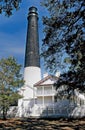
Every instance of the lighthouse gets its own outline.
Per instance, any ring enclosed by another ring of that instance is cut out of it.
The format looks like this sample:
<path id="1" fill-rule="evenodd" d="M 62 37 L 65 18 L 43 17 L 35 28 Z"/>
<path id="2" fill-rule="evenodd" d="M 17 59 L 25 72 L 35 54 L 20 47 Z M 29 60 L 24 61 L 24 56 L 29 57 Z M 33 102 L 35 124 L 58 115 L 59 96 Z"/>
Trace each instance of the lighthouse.
<path id="1" fill-rule="evenodd" d="M 27 33 L 26 44 L 25 58 L 24 73 L 24 77 L 25 85 L 28 85 L 32 87 L 34 83 L 35 83 L 41 79 L 40 64 L 39 48 L 39 40 L 38 25 L 38 17 L 37 8 L 35 7 L 31 7 L 29 8 L 28 19 L 27 17 L 28 21 Z"/>
<path id="2" fill-rule="evenodd" d="M 30 7 L 29 10 L 27 19 L 28 21 L 27 31 L 26 42 L 25 56 L 24 69 L 24 86 L 21 87 L 20 92 L 20 94 L 24 97 L 18 100 L 18 107 L 19 117 L 26 116 L 24 117 L 28 116 L 30 109 L 33 107 L 36 96 L 36 90 L 34 86 L 34 84 L 40 80 L 41 80 L 41 73 L 40 64 L 39 47 L 39 41 L 38 24 L 38 18 L 39 20 L 38 16 L 37 9 L 36 7 Z"/>

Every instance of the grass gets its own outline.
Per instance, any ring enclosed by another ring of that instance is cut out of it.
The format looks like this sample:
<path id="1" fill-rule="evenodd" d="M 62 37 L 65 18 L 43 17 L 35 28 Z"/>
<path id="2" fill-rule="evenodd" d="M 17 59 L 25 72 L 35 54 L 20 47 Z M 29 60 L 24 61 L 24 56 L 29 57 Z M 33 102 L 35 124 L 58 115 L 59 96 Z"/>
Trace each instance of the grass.
<path id="1" fill-rule="evenodd" d="M 3 120 L 1 118 L 0 123 L 0 130 L 85 130 L 85 118 L 81 119 L 70 119 L 72 120 L 68 119 L 61 119 L 63 118 L 57 119 L 44 119 L 28 118 L 9 118 L 11 119 Z"/>

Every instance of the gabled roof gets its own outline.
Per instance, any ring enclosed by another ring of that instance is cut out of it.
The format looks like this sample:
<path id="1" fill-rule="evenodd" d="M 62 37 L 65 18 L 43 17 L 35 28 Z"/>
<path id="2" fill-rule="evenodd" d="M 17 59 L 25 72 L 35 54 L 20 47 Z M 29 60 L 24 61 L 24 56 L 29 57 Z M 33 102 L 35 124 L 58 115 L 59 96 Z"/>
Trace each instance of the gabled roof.
<path id="1" fill-rule="evenodd" d="M 58 77 L 49 75 L 45 77 L 36 83 L 35 82 L 34 87 L 36 87 L 46 85 L 50 85 L 54 84 L 57 79 L 58 81 Z"/>

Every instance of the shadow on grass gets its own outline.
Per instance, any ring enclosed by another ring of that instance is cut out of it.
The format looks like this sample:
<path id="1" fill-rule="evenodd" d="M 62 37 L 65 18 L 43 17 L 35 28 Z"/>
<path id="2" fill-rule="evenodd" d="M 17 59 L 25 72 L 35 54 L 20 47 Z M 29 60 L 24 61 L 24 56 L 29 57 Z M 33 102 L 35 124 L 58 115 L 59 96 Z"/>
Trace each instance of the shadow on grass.
<path id="1" fill-rule="evenodd" d="M 73 119 L 69 120 L 67 119 L 61 119 L 63 118 L 59 119 L 42 119 L 38 118 L 40 119 L 34 118 L 12 118 L 10 119 L 5 120 L 7 121 L 0 120 L 0 130 L 42 130 L 40 129 L 45 130 L 84 130 L 85 128 L 85 119 L 78 119 L 80 120 L 76 119 L 75 120 Z"/>

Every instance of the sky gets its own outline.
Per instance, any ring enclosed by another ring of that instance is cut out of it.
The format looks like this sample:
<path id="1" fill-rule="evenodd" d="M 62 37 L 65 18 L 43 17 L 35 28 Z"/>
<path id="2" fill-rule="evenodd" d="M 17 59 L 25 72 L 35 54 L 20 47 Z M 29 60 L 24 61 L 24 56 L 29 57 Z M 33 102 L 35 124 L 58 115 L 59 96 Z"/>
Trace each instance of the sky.
<path id="1" fill-rule="evenodd" d="M 28 23 L 27 19 L 28 11 L 29 7 L 33 6 L 37 7 L 39 16 L 39 22 L 38 20 L 39 28 L 39 43 L 41 47 L 43 36 L 44 38 L 43 32 L 42 15 L 45 15 L 46 13 L 46 9 L 44 7 L 40 6 L 40 1 L 42 0 L 22 0 L 22 3 L 20 5 L 20 9 L 17 11 L 13 11 L 13 15 L 8 18 L 9 17 L 7 17 L 3 14 L 0 15 L 0 59 L 3 58 L 9 57 L 10 56 L 14 56 L 16 59 L 18 63 L 22 65 L 22 74 L 24 70 L 24 65 L 25 51 L 26 41 L 27 27 L 27 23 Z M 41 68 L 43 72 L 44 70 L 44 68 L 42 62 L 41 63 Z"/>

